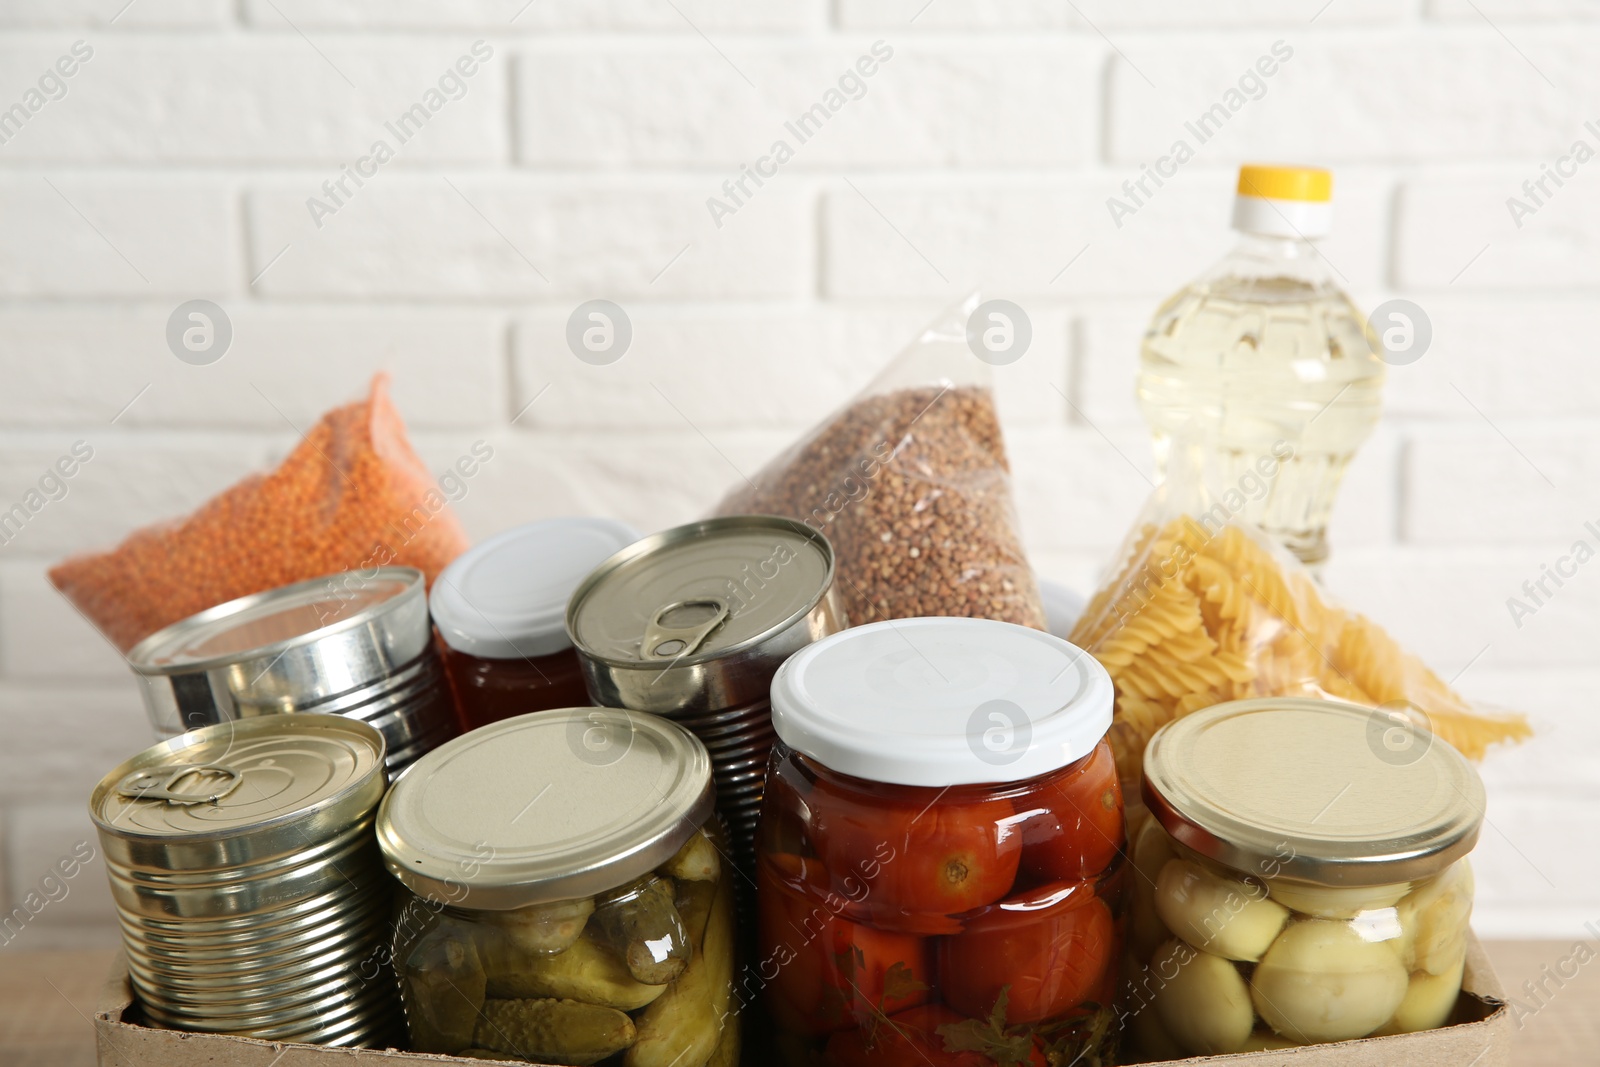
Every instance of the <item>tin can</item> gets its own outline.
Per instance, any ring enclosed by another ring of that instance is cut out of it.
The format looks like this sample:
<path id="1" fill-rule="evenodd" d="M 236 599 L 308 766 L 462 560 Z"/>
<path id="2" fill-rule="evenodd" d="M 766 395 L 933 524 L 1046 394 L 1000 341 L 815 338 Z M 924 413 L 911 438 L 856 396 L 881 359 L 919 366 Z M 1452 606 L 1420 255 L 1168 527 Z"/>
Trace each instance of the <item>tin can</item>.
<path id="1" fill-rule="evenodd" d="M 398 773 L 417 757 L 456 734 L 459 728 L 438 654 L 433 644 L 423 574 L 412 567 L 385 567 L 363 572 L 344 572 L 236 599 L 177 622 L 140 642 L 128 654 L 153 725 L 163 737 L 215 723 L 286 712 L 337 714 L 367 722 L 385 735 L 390 773 Z"/>
<path id="2" fill-rule="evenodd" d="M 89 806 L 105 858 L 134 988 L 151 1022 L 171 1028 L 340 1046 L 383 1047 L 399 1033 L 395 981 L 385 953 L 392 893 L 372 829 L 387 784 L 384 738 L 369 725 L 341 717 L 314 714 L 254 718 L 205 726 L 156 745 L 111 770 L 93 791 Z"/>
<path id="3" fill-rule="evenodd" d="M 712 757 L 719 810 L 728 826 L 736 860 L 749 873 L 754 866 L 754 834 L 759 817 L 766 764 L 775 735 L 771 724 L 770 683 L 779 666 L 794 652 L 844 627 L 843 607 L 834 586 L 835 557 L 831 544 L 818 530 L 780 516 L 728 516 L 692 523 L 646 537 L 607 559 L 577 587 L 567 607 L 567 629 L 582 661 L 589 695 L 596 704 L 668 715 L 701 739 Z"/>

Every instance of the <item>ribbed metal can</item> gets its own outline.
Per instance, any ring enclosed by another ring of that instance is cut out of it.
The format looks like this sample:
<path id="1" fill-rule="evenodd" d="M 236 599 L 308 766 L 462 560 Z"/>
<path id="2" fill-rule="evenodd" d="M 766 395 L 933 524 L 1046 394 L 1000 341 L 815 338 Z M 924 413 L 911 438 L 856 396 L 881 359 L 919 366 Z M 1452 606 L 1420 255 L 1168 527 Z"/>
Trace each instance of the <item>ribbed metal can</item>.
<path id="1" fill-rule="evenodd" d="M 337 714 L 369 723 L 385 736 L 390 774 L 397 774 L 422 754 L 458 734 L 459 726 L 439 655 L 433 643 L 423 574 L 410 567 L 384 567 L 327 576 L 236 599 L 175 623 L 140 642 L 128 654 L 153 725 L 163 737 L 215 723 L 286 712 Z"/>
<path id="2" fill-rule="evenodd" d="M 98 832 L 135 992 L 151 1022 L 172 1028 L 340 1046 L 384 1047 L 399 1035 L 397 988 L 391 969 L 372 966 L 385 958 L 392 895 L 372 827 L 387 784 L 384 737 L 362 722 L 339 716 L 304 714 L 253 718 L 201 727 L 147 749 L 109 772 L 91 794 L 90 813 Z"/>
<path id="3" fill-rule="evenodd" d="M 773 740 L 769 689 L 774 674 L 787 656 L 844 627 L 843 605 L 834 587 L 835 558 L 832 546 L 820 532 L 792 519 L 747 514 L 706 520 L 659 532 L 634 543 L 604 562 L 576 589 L 568 605 L 567 628 L 583 664 L 588 692 L 596 704 L 666 715 L 699 737 L 712 757 L 719 812 L 728 826 L 736 862 L 749 874 L 754 868 L 754 833 L 759 818 L 766 765 Z"/>

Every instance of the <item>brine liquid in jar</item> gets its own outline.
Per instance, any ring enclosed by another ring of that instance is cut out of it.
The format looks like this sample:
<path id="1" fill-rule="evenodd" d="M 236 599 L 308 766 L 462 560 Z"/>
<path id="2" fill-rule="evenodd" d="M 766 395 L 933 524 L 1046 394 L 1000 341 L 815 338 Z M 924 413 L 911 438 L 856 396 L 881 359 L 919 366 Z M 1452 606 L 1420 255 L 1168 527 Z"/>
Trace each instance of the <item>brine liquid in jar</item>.
<path id="1" fill-rule="evenodd" d="M 1234 517 L 1262 526 L 1311 567 L 1327 557 L 1326 526 L 1344 471 L 1379 419 L 1385 370 L 1363 316 L 1340 286 L 1337 273 L 1310 240 L 1327 232 L 1331 176 L 1319 169 L 1242 167 L 1233 223 L 1244 234 L 1234 251 L 1168 300 L 1156 312 L 1143 340 L 1136 396 L 1152 432 L 1158 474 L 1181 469 L 1203 472 L 1214 496 L 1236 488 Z"/>

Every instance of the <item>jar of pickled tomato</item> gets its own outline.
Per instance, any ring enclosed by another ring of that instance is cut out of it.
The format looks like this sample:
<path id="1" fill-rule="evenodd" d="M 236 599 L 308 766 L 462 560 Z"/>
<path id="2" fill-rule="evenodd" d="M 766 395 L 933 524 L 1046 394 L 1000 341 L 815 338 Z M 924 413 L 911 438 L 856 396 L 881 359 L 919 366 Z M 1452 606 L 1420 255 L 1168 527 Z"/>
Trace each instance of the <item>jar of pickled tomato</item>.
<path id="1" fill-rule="evenodd" d="M 468 730 L 533 711 L 590 705 L 581 666 L 565 627 L 565 610 L 572 591 L 595 566 L 639 537 L 630 526 L 610 519 L 559 518 L 520 525 L 474 546 L 451 563 L 433 584 L 428 605 L 444 647 L 444 660 L 464 730 Z"/>
<path id="2" fill-rule="evenodd" d="M 1121 792 L 1107 741 L 1113 697 L 1108 675 L 1092 657 L 1057 637 L 1014 624 L 967 618 L 918 618 L 866 625 L 827 637 L 787 659 L 772 683 L 773 720 L 779 739 L 769 766 L 757 845 L 758 947 L 742 974 L 741 996 L 761 992 L 783 1062 L 839 1065 L 974 1062 L 1098 1062 L 1116 1039 L 1112 1006 L 1119 949 L 1124 818 Z"/>
<path id="3" fill-rule="evenodd" d="M 1146 748 L 1143 792 L 1151 815 L 1135 836 L 1126 1010 L 1136 1055 L 1161 1060 L 1262 1050 L 1432 1029 L 1447 1024 L 1459 998 L 1468 948 L 1473 879 L 1466 860 L 1483 820 L 1485 797 L 1478 775 L 1457 751 L 1400 713 L 1323 700 L 1271 698 L 1218 704 L 1160 729 Z"/>

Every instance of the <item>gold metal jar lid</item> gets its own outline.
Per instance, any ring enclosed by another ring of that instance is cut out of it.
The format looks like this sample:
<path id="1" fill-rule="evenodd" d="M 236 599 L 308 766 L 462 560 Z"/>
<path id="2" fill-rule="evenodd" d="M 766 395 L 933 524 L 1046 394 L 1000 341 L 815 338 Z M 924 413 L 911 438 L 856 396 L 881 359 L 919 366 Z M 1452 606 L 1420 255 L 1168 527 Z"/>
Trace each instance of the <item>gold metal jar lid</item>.
<path id="1" fill-rule="evenodd" d="M 388 871 L 418 896 L 468 909 L 501 910 L 595 895 L 635 879 L 667 861 L 713 813 L 711 760 L 704 746 L 683 727 L 656 715 L 606 708 L 571 708 L 535 712 L 494 723 L 454 739 L 422 757 L 397 779 L 379 808 L 376 831 Z"/>
<path id="2" fill-rule="evenodd" d="M 1217 704 L 1172 722 L 1157 732 L 1145 751 L 1143 795 L 1146 805 L 1175 840 L 1199 853 L 1244 873 L 1335 886 L 1364 886 L 1406 882 L 1428 877 L 1473 849 L 1484 816 L 1485 792 L 1477 773 L 1453 747 L 1431 733 L 1386 711 L 1332 701 L 1298 698 L 1268 698 Z M 1405 734 L 1405 744 L 1394 744 L 1396 730 Z"/>

